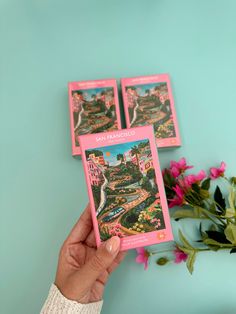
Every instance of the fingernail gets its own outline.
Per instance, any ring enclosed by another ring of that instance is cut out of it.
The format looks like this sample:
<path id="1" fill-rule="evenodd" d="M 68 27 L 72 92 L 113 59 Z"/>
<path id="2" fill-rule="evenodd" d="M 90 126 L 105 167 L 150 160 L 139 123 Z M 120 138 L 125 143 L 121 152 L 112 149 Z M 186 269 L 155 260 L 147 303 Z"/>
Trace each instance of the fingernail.
<path id="1" fill-rule="evenodd" d="M 112 254 L 118 251 L 118 250 L 120 246 L 120 238 L 116 236 L 115 236 L 111 238 L 106 242 L 105 246 L 108 252 Z"/>

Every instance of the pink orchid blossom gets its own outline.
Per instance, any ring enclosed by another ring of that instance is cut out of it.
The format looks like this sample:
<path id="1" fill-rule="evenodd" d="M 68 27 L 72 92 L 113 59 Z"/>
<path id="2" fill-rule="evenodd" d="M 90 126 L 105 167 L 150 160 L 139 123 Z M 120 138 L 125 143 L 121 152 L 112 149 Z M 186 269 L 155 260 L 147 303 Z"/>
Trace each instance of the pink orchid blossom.
<path id="1" fill-rule="evenodd" d="M 179 185 L 176 185 L 173 189 L 176 193 L 175 197 L 172 199 L 170 199 L 169 206 L 169 208 L 171 208 L 175 206 L 181 206 L 183 204 L 184 200 L 184 192 Z"/>
<path id="2" fill-rule="evenodd" d="M 194 168 L 192 167 L 194 166 L 189 166 L 186 164 L 186 160 L 185 158 L 181 158 L 178 162 L 174 161 L 171 161 L 170 164 L 170 171 L 173 177 L 176 178 L 182 173 L 188 169 Z"/>
<path id="3" fill-rule="evenodd" d="M 185 187 L 187 188 L 191 188 L 192 184 L 193 184 L 197 183 L 201 181 L 205 178 L 206 178 L 206 174 L 204 170 L 201 170 L 197 175 L 193 175 L 193 174 L 186 176 L 185 175 L 184 181 L 184 183 L 183 181 Z"/>
<path id="4" fill-rule="evenodd" d="M 171 174 L 174 178 L 177 178 L 180 174 L 181 173 L 179 169 L 178 168 L 173 166 L 170 170 Z"/>
<path id="5" fill-rule="evenodd" d="M 176 248 L 174 251 L 175 258 L 174 262 L 178 264 L 182 262 L 185 262 L 187 259 L 188 257 L 189 256 L 177 247 Z"/>
<path id="6" fill-rule="evenodd" d="M 136 259 L 136 263 L 144 264 L 144 269 L 146 270 L 148 267 L 148 261 L 150 254 L 147 250 L 144 249 L 146 248 L 140 247 L 142 248 L 137 248 L 136 250 L 138 255 L 137 255 Z"/>
<path id="7" fill-rule="evenodd" d="M 224 175 L 224 171 L 225 173 L 226 166 L 225 162 L 222 161 L 220 167 L 218 168 L 214 167 L 210 168 L 210 178 L 214 180 L 215 179 L 220 178 L 218 177 L 223 177 Z"/>

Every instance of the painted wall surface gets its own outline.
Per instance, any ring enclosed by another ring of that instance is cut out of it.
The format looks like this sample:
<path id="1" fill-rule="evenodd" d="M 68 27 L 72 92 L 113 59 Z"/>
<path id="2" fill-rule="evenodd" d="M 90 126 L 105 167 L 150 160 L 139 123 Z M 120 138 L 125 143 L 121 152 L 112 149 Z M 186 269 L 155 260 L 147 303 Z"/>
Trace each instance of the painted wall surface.
<path id="1" fill-rule="evenodd" d="M 236 142 L 235 138 L 236 94 L 235 82 L 236 62 L 236 2 L 232 0 L 221 1 L 217 0 L 200 1 L 188 0 L 171 1 L 167 0 L 123 0 L 117 1 L 97 0 L 50 0 L 0 0 L 0 227 L 0 314 L 27 314 L 38 313 L 46 297 L 50 284 L 54 279 L 59 248 L 88 201 L 81 160 L 71 158 L 71 150 L 67 90 L 67 81 L 128 77 L 170 72 L 183 145 L 180 149 L 160 151 L 161 166 L 166 166 L 170 160 L 185 156 L 190 163 L 196 165 L 197 170 L 217 164 L 223 159 L 228 164 L 228 175 L 236 174 Z M 162 268 L 157 266 L 153 259 L 147 272 L 134 262 L 135 252 L 131 251 L 122 265 L 111 277 L 105 293 L 104 314 L 136 313 L 189 314 L 225 314 L 236 313 L 235 291 L 236 287 L 236 257 L 225 252 L 215 253 L 203 253 L 198 257 L 193 276 L 189 275 L 184 265 L 168 265 Z M 172 223 L 176 232 L 181 223 L 185 232 L 191 235 L 196 227 L 188 222 Z"/>

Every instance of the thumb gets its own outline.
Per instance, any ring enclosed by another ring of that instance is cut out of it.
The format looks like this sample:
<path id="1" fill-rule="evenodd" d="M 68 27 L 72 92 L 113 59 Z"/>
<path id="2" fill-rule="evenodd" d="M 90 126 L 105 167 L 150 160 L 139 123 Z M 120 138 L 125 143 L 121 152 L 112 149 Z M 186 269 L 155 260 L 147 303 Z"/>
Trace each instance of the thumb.
<path id="1" fill-rule="evenodd" d="M 112 263 L 118 254 L 119 253 L 120 245 L 120 238 L 116 236 L 114 236 L 102 244 L 97 250 L 94 256 L 82 267 L 80 271 L 79 270 L 80 275 L 79 275 L 82 280 L 83 277 L 84 288 L 89 288 L 96 280 Z"/>

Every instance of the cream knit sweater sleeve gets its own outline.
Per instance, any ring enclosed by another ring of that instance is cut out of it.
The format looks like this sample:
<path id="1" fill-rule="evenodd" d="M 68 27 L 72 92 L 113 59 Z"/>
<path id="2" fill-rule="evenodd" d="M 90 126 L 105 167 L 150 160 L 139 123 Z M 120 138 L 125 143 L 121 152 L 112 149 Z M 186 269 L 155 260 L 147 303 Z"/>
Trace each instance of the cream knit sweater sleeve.
<path id="1" fill-rule="evenodd" d="M 75 301 L 68 300 L 68 299 L 63 296 L 55 285 L 53 284 L 50 289 L 49 294 L 45 303 L 40 313 L 41 314 L 100 314 L 103 302 L 103 301 L 96 302 L 87 304 L 81 304 Z"/>

